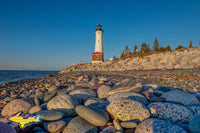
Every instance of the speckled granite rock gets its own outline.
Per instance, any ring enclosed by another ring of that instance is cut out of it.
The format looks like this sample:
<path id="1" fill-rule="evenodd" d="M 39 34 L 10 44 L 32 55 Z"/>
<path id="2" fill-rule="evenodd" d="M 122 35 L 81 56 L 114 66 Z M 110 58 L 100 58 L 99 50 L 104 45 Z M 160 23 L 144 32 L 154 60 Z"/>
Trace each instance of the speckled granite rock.
<path id="1" fill-rule="evenodd" d="M 58 120 L 64 117 L 64 114 L 62 112 L 51 110 L 43 110 L 36 113 L 36 114 L 40 116 L 41 119 L 49 121 L 53 121 Z"/>
<path id="2" fill-rule="evenodd" d="M 107 121 L 108 122 L 109 118 L 108 114 L 105 111 L 101 110 L 95 110 L 85 106 L 81 105 L 80 105 L 78 106 L 77 106 L 75 110 L 76 110 L 76 113 L 82 118 L 92 124 L 96 126 L 102 126 L 106 125 Z"/>
<path id="3" fill-rule="evenodd" d="M 63 131 L 63 133 L 97 133 L 97 127 L 93 125 L 81 118 L 82 117 L 76 116 L 78 117 L 73 118 L 69 124 L 67 125 Z"/>
<path id="4" fill-rule="evenodd" d="M 200 114 L 198 115 L 197 115 L 191 119 L 189 124 L 189 128 L 191 132 L 192 133 L 200 133 Z"/>
<path id="5" fill-rule="evenodd" d="M 80 104 L 84 104 L 86 100 L 88 100 L 90 98 L 96 97 L 97 95 L 97 94 L 94 90 L 90 89 L 78 89 L 73 91 L 72 91 L 68 94 L 72 95 L 78 100 Z"/>
<path id="6" fill-rule="evenodd" d="M 114 94 L 113 94 L 109 96 L 107 100 L 110 102 L 114 101 L 118 99 L 124 98 L 128 99 L 135 100 L 144 104 L 144 105 L 148 104 L 148 102 L 146 98 L 141 94 L 133 92 L 119 92 Z"/>
<path id="7" fill-rule="evenodd" d="M 151 112 L 151 116 L 155 118 L 158 118 L 168 120 L 174 123 L 180 122 L 181 123 L 188 123 L 189 121 L 193 116 L 193 114 L 191 110 L 190 110 L 186 107 L 178 104 L 168 103 L 158 102 L 154 102 L 156 103 L 152 103 L 149 105 L 147 106 L 150 108 Z"/>
<path id="8" fill-rule="evenodd" d="M 1 112 L 2 116 L 9 116 L 21 111 L 25 113 L 28 113 L 29 109 L 34 105 L 29 102 L 22 99 L 16 99 L 12 101 L 5 105 Z"/>
<path id="9" fill-rule="evenodd" d="M 180 90 L 173 90 L 168 92 L 167 92 L 162 95 L 162 97 L 166 98 L 166 101 L 172 101 L 180 103 L 185 105 L 200 104 L 199 99 L 198 101 L 197 97 L 194 97 L 196 96 L 186 92 L 184 92 Z"/>
<path id="10" fill-rule="evenodd" d="M 53 98 L 48 102 L 47 107 L 49 110 L 54 109 L 68 109 L 65 111 L 69 111 L 65 113 L 68 114 L 69 118 L 70 116 L 74 116 L 76 114 L 75 111 L 75 107 L 80 104 L 77 102 L 79 101 L 75 100 L 77 99 L 71 96 L 66 94 L 61 94 L 63 95 L 59 95 Z"/>
<path id="11" fill-rule="evenodd" d="M 137 101 L 128 99 L 116 99 L 116 100 L 110 103 L 107 107 L 108 112 L 110 112 L 116 117 L 120 120 L 122 121 L 126 121 L 135 119 L 139 119 L 141 121 L 149 117 L 150 117 L 150 113 L 147 107 L 145 106 L 141 103 Z"/>
<path id="12" fill-rule="evenodd" d="M 111 89 L 111 87 L 106 85 L 101 85 L 103 86 L 99 87 L 97 91 L 99 99 L 100 98 L 107 98 L 108 97 L 108 93 Z"/>
<path id="13" fill-rule="evenodd" d="M 188 133 L 185 130 L 176 125 L 166 121 L 160 119 L 156 119 L 150 118 L 152 119 L 147 119 L 141 122 L 137 127 L 135 131 L 135 133 Z"/>

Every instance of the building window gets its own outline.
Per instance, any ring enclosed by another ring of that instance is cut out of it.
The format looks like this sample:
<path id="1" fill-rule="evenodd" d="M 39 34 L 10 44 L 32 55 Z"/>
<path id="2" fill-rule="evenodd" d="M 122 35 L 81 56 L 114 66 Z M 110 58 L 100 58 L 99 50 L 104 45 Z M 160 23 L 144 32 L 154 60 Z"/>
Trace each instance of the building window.
<path id="1" fill-rule="evenodd" d="M 99 56 L 97 54 L 96 57 L 97 61 L 99 58 Z"/>

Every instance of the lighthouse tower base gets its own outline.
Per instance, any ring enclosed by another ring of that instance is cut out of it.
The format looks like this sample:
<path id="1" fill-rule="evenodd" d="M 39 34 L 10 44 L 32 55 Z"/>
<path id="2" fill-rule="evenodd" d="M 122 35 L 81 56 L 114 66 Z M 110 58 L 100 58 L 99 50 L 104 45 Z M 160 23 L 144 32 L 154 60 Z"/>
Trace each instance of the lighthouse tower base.
<path id="1" fill-rule="evenodd" d="M 92 54 L 92 63 L 102 63 L 103 61 L 103 53 L 99 52 L 96 52 Z"/>

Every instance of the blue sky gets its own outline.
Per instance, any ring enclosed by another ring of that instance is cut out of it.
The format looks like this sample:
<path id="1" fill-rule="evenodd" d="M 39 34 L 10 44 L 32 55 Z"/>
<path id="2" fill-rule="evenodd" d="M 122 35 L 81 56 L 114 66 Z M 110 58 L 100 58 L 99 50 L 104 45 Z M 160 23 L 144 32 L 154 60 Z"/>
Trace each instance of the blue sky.
<path id="1" fill-rule="evenodd" d="M 0 69 L 19 70 L 60 70 L 74 63 L 87 62 L 91 62 L 91 55 L 94 51 L 95 43 L 95 29 L 97 24 L 101 23 L 105 32 L 103 34 L 104 59 L 109 59 L 114 56 L 118 56 L 124 49 L 126 45 L 132 50 L 134 49 L 134 45 L 137 44 L 139 48 L 142 43 L 145 42 L 152 48 L 155 37 L 157 37 L 161 47 L 165 47 L 169 44 L 173 49 L 180 45 L 187 47 L 189 46 L 189 40 L 192 40 L 194 46 L 199 46 L 200 36 L 200 0 L 114 0 L 42 0 L 0 0 Z"/>

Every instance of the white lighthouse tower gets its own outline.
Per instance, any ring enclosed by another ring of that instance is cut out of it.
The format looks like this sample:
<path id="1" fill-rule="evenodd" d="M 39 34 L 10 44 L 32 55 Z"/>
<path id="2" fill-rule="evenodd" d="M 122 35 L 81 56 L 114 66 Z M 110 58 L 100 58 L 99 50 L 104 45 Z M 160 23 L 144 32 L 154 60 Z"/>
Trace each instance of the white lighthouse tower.
<path id="1" fill-rule="evenodd" d="M 92 55 L 92 63 L 102 63 L 103 61 L 103 45 L 102 36 L 103 32 L 102 27 L 99 23 L 96 27 L 96 31 L 95 32 L 96 36 L 95 45 L 95 51 Z"/>

